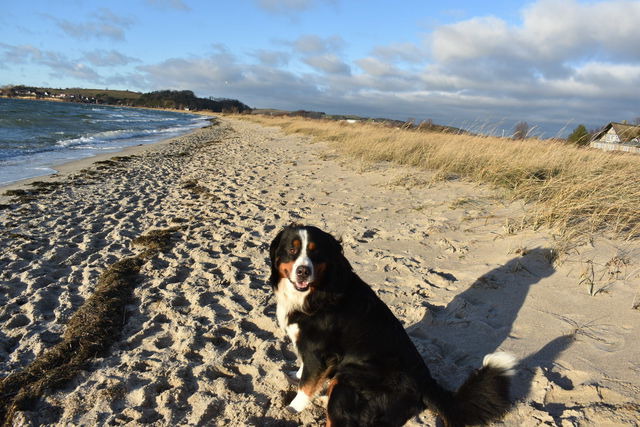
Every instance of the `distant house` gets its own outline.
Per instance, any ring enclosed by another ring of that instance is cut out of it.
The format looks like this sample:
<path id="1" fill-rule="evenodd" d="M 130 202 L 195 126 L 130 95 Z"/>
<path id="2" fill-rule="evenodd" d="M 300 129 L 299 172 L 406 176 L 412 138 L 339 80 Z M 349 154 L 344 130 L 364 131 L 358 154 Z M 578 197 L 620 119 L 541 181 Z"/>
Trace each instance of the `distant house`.
<path id="1" fill-rule="evenodd" d="M 629 152 L 640 153 L 640 126 L 621 123 L 611 122 L 594 135 L 590 144 L 591 147 L 601 149 L 607 151 L 625 151 Z"/>

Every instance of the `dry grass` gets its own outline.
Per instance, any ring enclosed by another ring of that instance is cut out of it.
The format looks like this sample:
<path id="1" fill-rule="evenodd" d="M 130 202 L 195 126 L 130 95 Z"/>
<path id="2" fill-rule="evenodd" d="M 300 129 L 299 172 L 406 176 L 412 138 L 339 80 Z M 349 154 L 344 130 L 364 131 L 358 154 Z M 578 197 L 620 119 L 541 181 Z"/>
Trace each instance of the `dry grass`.
<path id="1" fill-rule="evenodd" d="M 528 202 L 527 224 L 532 227 L 547 226 L 557 228 L 566 236 L 605 231 L 630 240 L 640 236 L 640 174 L 640 156 L 607 153 L 554 141 L 531 139 L 519 141 L 502 138 L 429 132 L 392 128 L 377 124 L 360 124 L 286 117 L 249 116 L 250 120 L 266 125 L 278 126 L 288 133 L 300 133 L 330 142 L 339 152 L 366 161 L 388 161 L 433 171 L 439 180 L 459 177 L 505 189 L 510 197 Z M 248 116 L 238 116 L 246 121 Z"/>

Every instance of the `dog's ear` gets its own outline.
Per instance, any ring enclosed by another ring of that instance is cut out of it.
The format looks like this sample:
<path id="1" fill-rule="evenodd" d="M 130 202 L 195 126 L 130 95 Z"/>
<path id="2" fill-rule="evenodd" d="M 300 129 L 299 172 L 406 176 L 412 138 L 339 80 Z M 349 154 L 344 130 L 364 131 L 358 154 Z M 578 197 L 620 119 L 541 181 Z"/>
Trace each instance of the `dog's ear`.
<path id="1" fill-rule="evenodd" d="M 282 228 L 278 233 L 272 241 L 269 248 L 270 260 L 271 264 L 273 265 L 275 261 L 275 253 L 280 243 L 283 234 L 286 228 Z"/>
<path id="2" fill-rule="evenodd" d="M 279 231 L 279 232 L 270 244 L 269 253 L 270 257 L 271 275 L 270 273 L 269 283 L 275 288 L 279 279 L 278 274 L 276 262 L 276 251 L 280 243 L 283 234 L 286 229 L 286 227 Z"/>

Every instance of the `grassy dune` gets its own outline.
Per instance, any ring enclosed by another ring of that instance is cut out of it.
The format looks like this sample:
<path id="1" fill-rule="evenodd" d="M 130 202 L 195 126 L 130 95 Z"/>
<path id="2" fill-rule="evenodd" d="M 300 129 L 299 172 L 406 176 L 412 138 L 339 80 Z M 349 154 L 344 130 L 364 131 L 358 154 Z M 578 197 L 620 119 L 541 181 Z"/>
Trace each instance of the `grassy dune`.
<path id="1" fill-rule="evenodd" d="M 435 178 L 446 179 L 459 177 L 505 189 L 510 197 L 528 202 L 527 225 L 535 228 L 543 225 L 558 229 L 567 237 L 599 232 L 607 232 L 626 239 L 640 238 L 640 156 L 605 152 L 575 146 L 560 142 L 532 139 L 518 141 L 493 137 L 440 133 L 391 128 L 378 124 L 351 124 L 340 122 L 284 117 L 251 116 L 250 120 L 266 125 L 280 126 L 286 133 L 300 133 L 328 141 L 343 154 L 367 161 L 388 161 L 435 171 Z"/>

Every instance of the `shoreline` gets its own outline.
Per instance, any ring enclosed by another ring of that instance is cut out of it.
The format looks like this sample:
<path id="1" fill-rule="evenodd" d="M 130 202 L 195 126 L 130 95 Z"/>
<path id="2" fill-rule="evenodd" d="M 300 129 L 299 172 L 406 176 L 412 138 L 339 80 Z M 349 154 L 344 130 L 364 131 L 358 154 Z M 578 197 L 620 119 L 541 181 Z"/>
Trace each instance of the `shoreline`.
<path id="1" fill-rule="evenodd" d="M 71 159 L 62 163 L 43 166 L 54 171 L 33 177 L 24 178 L 6 183 L 0 183 L 0 200 L 2 200 L 4 191 L 18 189 L 28 185 L 33 182 L 38 181 L 48 182 L 56 179 L 62 175 L 67 175 L 87 167 L 96 162 L 105 160 L 122 155 L 128 155 L 139 154 L 144 148 L 168 143 L 175 138 L 186 136 L 200 129 L 206 128 L 215 125 L 215 121 L 218 116 L 201 112 L 190 112 L 172 109 L 163 109 L 143 107 L 118 106 L 101 104 L 82 104 L 83 105 L 93 105 L 119 108 L 146 109 L 154 111 L 163 111 L 187 114 L 188 115 L 205 117 L 209 123 L 201 127 L 192 129 L 182 134 L 145 144 L 139 144 L 123 147 L 115 151 L 111 151 L 107 153 L 99 153 L 86 157 Z M 9 97 L 3 96 L 0 98 L 12 99 L 75 104 L 81 104 L 62 100 L 48 99 L 22 98 Z"/>
<path id="2" fill-rule="evenodd" d="M 88 157 L 73 160 L 49 167 L 55 171 L 51 173 L 34 177 L 26 178 L 5 184 L 0 184 L 0 202 L 3 197 L 9 197 L 2 194 L 8 190 L 21 189 L 36 181 L 49 182 L 63 179 L 67 176 L 78 172 L 91 166 L 97 162 L 109 160 L 115 157 L 137 155 L 156 149 L 158 149 L 173 142 L 174 140 L 191 135 L 201 129 L 205 129 L 214 125 L 210 124 L 209 125 L 194 129 L 184 134 L 146 144 L 141 144 L 125 147 L 121 150 L 107 153 L 103 153 Z"/>
<path id="3" fill-rule="evenodd" d="M 21 189 L 36 181 L 50 182 L 65 178 L 69 175 L 76 173 L 91 166 L 97 162 L 109 160 L 115 157 L 122 156 L 138 155 L 158 148 L 168 144 L 177 138 L 188 136 L 200 129 L 205 129 L 211 125 L 200 128 L 194 129 L 182 135 L 157 141 L 149 144 L 141 144 L 125 147 L 119 151 L 98 154 L 90 157 L 75 159 L 56 165 L 49 166 L 54 172 L 34 177 L 26 178 L 5 184 L 0 184 L 0 192 L 3 193 L 8 190 Z M 0 202 L 3 197 L 9 197 L 0 193 Z"/>

